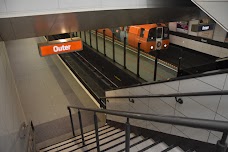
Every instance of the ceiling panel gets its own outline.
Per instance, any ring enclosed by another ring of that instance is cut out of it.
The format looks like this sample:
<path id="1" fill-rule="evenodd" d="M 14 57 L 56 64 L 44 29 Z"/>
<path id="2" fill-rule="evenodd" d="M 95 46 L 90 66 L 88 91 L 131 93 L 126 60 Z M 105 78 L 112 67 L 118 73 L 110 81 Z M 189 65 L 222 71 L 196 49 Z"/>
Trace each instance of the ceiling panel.
<path id="1" fill-rule="evenodd" d="M 13 30 L 11 25 L 12 25 L 10 21 L 10 19 L 4 18 L 5 19 L 0 19 L 0 34 L 2 38 L 4 41 L 9 40 L 13 40 L 15 39 L 14 30 Z"/>
<path id="2" fill-rule="evenodd" d="M 199 8 L 195 7 L 190 7 L 184 8 L 178 7 L 176 8 L 155 8 L 141 9 L 123 10 L 101 11 L 80 12 L 76 13 L 68 13 L 62 14 L 33 16 L 12 18 L 10 19 L 0 19 L 0 33 L 4 40 L 8 40 L 24 38 L 41 36 L 57 34 L 71 32 L 102 28 L 111 27 L 117 27 L 121 26 L 141 24 L 166 22 L 175 21 L 181 21 L 195 19 L 199 19 L 201 12 Z"/>

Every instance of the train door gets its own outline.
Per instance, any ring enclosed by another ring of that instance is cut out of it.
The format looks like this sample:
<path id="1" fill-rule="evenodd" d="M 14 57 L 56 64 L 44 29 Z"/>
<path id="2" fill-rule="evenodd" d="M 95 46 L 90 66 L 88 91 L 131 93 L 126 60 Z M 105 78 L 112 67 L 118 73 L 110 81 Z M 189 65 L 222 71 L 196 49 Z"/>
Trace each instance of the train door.
<path id="1" fill-rule="evenodd" d="M 163 27 L 157 27 L 156 32 L 156 50 L 161 50 L 162 48 L 163 32 Z"/>

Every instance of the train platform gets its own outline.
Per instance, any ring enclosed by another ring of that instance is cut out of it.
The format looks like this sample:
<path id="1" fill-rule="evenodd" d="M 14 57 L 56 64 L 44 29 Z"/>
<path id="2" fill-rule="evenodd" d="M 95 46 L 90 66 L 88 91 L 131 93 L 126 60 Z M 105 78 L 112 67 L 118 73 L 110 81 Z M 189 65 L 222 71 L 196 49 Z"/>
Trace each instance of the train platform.
<path id="1" fill-rule="evenodd" d="M 197 66 L 215 62 L 215 60 L 218 58 L 213 56 L 206 54 L 190 49 L 180 46 L 171 43 L 168 49 L 160 51 L 158 63 L 157 77 L 157 81 L 161 80 L 165 80 L 176 77 L 178 68 L 180 61 L 180 69 L 186 69 Z M 139 73 L 140 77 L 146 81 L 150 82 L 154 82 L 153 76 L 154 72 L 154 68 L 155 52 L 151 52 L 150 55 L 141 51 L 140 58 L 140 69 Z M 113 58 L 113 48 L 112 39 L 106 35 L 105 49 L 104 53 L 104 48 L 103 35 L 100 33 L 98 33 L 98 47 L 99 53 L 106 54 L 107 57 L 112 60 Z M 135 74 L 137 73 L 137 49 L 127 46 L 126 65 L 127 69 Z M 123 43 L 115 40 L 115 60 L 117 64 L 123 66 Z M 82 31 L 80 35 L 78 31 L 77 35 L 78 34 L 87 45 L 90 45 L 90 37 L 89 32 L 83 32 Z M 96 32 L 92 31 L 91 38 L 91 44 L 92 48 L 96 48 L 96 40 L 95 33 Z M 86 33 L 86 37 L 85 34 Z"/>
<path id="2" fill-rule="evenodd" d="M 174 44 L 170 44 L 169 48 L 166 50 L 164 50 L 160 51 L 160 55 L 159 58 L 164 61 L 169 63 L 177 67 L 179 63 L 179 58 L 181 58 L 180 64 L 180 68 L 183 69 L 185 69 L 198 66 L 200 65 L 204 65 L 210 63 L 214 63 L 217 58 L 217 57 L 203 53 L 190 49 L 180 46 Z M 151 55 L 155 56 L 155 52 L 151 52 Z"/>
<path id="3" fill-rule="evenodd" d="M 149 55 L 145 53 L 141 52 L 140 59 L 139 70 L 139 74 L 140 78 L 141 78 L 148 82 L 153 82 L 154 80 L 154 65 L 155 59 Z M 168 63 L 161 60 L 159 60 L 158 63 L 157 72 L 157 76 L 156 80 L 158 81 L 161 80 L 165 80 L 176 77 L 177 75 L 177 68 L 174 66 Z M 126 69 L 130 71 L 135 74 L 137 74 L 137 49 L 128 46 L 127 48 L 126 46 Z M 113 48 L 112 39 L 106 36 L 105 39 L 106 39 L 105 44 L 105 50 L 104 52 L 104 47 L 103 36 L 99 32 L 98 37 L 98 52 L 104 55 L 105 53 L 108 58 L 112 60 L 113 58 Z M 115 64 L 119 65 L 123 67 L 124 65 L 124 57 L 123 44 L 118 41 L 115 41 Z M 83 31 L 80 36 L 79 31 L 78 34 L 87 45 L 90 45 L 90 37 L 89 32 L 86 32 L 86 38 Z M 96 50 L 96 37 L 94 32 L 92 30 L 91 39 L 91 47 Z"/>

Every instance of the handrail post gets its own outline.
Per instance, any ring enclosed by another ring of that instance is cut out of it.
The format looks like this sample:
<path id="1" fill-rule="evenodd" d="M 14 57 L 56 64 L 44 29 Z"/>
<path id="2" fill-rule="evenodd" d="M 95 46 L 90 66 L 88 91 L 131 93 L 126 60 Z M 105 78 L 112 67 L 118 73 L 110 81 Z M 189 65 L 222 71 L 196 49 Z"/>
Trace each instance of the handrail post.
<path id="1" fill-rule="evenodd" d="M 126 69 L 126 37 L 124 37 L 124 69 Z"/>
<path id="2" fill-rule="evenodd" d="M 222 136 L 222 139 L 217 141 L 216 150 L 216 152 L 226 152 L 227 150 L 227 146 L 226 141 L 228 133 L 226 132 L 224 132 Z"/>
<path id="3" fill-rule="evenodd" d="M 130 151 L 130 127 L 129 118 L 127 118 L 126 127 L 126 129 L 125 140 L 126 138 L 125 143 L 125 151 L 128 152 Z"/>
<path id="4" fill-rule="evenodd" d="M 177 77 L 180 76 L 181 63 L 182 57 L 179 57 L 178 60 L 178 66 L 177 73 Z"/>
<path id="5" fill-rule="evenodd" d="M 96 29 L 95 33 L 96 37 L 96 47 L 97 53 L 99 51 L 98 48 L 98 31 Z"/>
<path id="6" fill-rule="evenodd" d="M 85 146 L 84 136 L 82 124 L 81 114 L 80 110 L 78 110 L 78 114 L 80 127 L 81 134 L 83 146 Z"/>
<path id="7" fill-rule="evenodd" d="M 137 62 L 137 77 L 141 76 L 139 75 L 140 61 L 140 47 L 141 43 L 138 43 L 138 49 Z"/>
<path id="8" fill-rule="evenodd" d="M 103 39 L 104 51 L 104 56 L 106 56 L 106 48 L 105 35 L 105 28 L 103 31 Z"/>
<path id="9" fill-rule="evenodd" d="M 67 108 L 69 111 L 70 118 L 72 130 L 73 136 L 75 136 L 74 127 L 72 116 L 71 110 L 70 107 L 67 107 Z"/>
<path id="10" fill-rule="evenodd" d="M 86 44 L 87 44 L 86 39 L 86 31 L 84 31 L 84 39 Z"/>
<path id="11" fill-rule="evenodd" d="M 98 132 L 98 124 L 96 112 L 94 112 L 94 120 L 95 130 L 96 138 L 97 152 L 100 152 L 99 137 Z"/>
<path id="12" fill-rule="evenodd" d="M 91 36 L 91 30 L 89 30 L 90 43 L 90 47 L 92 47 L 92 43 Z"/>
<path id="13" fill-rule="evenodd" d="M 160 52 L 160 50 L 156 50 L 155 62 L 154 69 L 154 81 L 156 81 L 157 71 L 157 65 Z"/>
<path id="14" fill-rule="evenodd" d="M 115 36 L 114 38 L 115 34 L 113 31 L 112 35 L 113 49 L 113 62 L 115 62 Z"/>

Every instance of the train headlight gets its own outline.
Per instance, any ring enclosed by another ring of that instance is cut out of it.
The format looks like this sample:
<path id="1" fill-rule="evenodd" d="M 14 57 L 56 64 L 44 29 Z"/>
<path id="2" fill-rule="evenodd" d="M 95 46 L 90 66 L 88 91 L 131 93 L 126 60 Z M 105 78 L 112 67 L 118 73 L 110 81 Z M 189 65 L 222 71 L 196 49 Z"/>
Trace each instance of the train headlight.
<path id="1" fill-rule="evenodd" d="M 58 40 L 62 43 L 67 42 L 67 40 L 65 39 L 60 39 Z"/>
<path id="2" fill-rule="evenodd" d="M 164 44 L 165 49 L 167 46 L 167 44 Z"/>
<path id="3" fill-rule="evenodd" d="M 153 46 L 149 47 L 151 48 L 152 51 L 154 47 Z"/>

